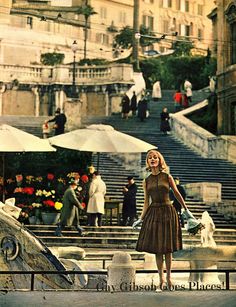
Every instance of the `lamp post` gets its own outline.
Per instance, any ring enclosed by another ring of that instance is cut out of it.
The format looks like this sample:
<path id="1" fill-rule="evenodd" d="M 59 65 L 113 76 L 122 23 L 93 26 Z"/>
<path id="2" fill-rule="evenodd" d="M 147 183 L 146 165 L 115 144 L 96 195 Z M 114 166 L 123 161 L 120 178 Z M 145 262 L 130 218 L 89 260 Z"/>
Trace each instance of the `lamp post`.
<path id="1" fill-rule="evenodd" d="M 76 79 L 75 81 L 76 77 L 76 53 L 78 49 L 78 46 L 76 40 L 74 40 L 73 45 L 72 43 L 71 49 L 73 53 L 73 63 L 72 78 L 72 88 L 73 96 L 76 92 Z"/>

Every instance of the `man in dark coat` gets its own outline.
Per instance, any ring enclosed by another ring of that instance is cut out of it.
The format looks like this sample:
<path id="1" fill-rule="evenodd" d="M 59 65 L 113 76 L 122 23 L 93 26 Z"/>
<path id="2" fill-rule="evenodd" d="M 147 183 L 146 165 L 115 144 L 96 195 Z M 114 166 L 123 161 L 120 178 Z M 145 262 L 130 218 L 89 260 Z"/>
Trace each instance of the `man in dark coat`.
<path id="1" fill-rule="evenodd" d="M 61 113 L 61 112 L 60 108 L 58 108 L 55 113 L 55 117 L 52 119 L 46 122 L 49 122 L 47 123 L 51 122 L 55 122 L 54 126 L 55 130 L 55 135 L 59 135 L 64 133 L 65 126 L 67 119 L 65 115 L 66 114 Z"/>
<path id="2" fill-rule="evenodd" d="M 182 227 L 184 227 L 184 219 L 181 213 L 181 209 L 182 207 L 181 205 L 175 197 L 173 192 L 174 191 L 170 190 L 170 199 L 173 200 L 173 203 L 172 203 L 176 210 L 179 216 L 180 222 Z M 175 177 L 177 178 L 174 178 L 176 185 L 180 193 L 184 200 L 186 199 L 186 192 L 184 188 L 180 183 L 180 181 L 179 177 Z"/>
<path id="3" fill-rule="evenodd" d="M 137 97 L 135 93 L 135 91 L 134 91 L 130 101 L 130 110 L 132 111 L 132 115 L 134 116 L 136 115 L 137 105 Z"/>
<path id="4" fill-rule="evenodd" d="M 133 223 L 136 217 L 136 202 L 137 186 L 134 181 L 134 180 L 133 176 L 129 176 L 128 178 L 127 176 L 128 183 L 123 189 L 123 193 L 124 197 L 123 202 L 122 215 L 123 225 L 125 226 L 130 225 L 130 227 Z"/>
<path id="5" fill-rule="evenodd" d="M 138 103 L 138 116 L 141 122 L 143 122 L 146 118 L 148 105 L 148 101 L 144 95 L 141 100 Z"/>
<path id="6" fill-rule="evenodd" d="M 63 196 L 63 201 L 62 199 L 63 206 L 61 210 L 60 221 L 56 230 L 55 234 L 58 236 L 62 236 L 61 231 L 65 226 L 72 226 L 75 218 L 77 218 L 76 224 L 79 235 L 83 235 L 82 234 L 84 230 L 79 224 L 79 222 L 76 208 L 78 208 L 82 210 L 84 209 L 79 201 L 76 196 L 75 191 L 77 184 L 76 180 L 72 179 L 71 179 L 69 187 L 68 187 Z"/>
<path id="7" fill-rule="evenodd" d="M 130 110 L 130 102 L 129 98 L 126 94 L 122 97 L 121 104 L 121 108 L 122 118 L 127 119 L 128 119 L 128 115 Z"/>

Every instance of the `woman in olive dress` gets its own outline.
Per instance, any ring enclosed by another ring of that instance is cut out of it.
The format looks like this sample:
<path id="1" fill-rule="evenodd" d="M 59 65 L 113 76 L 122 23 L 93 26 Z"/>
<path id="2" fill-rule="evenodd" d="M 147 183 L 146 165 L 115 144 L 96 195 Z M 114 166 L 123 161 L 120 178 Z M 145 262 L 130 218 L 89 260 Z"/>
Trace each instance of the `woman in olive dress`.
<path id="1" fill-rule="evenodd" d="M 157 255 L 156 256 L 156 260 L 160 281 L 160 289 L 162 290 L 164 282 L 163 263 L 165 258 L 166 270 L 166 277 L 167 287 L 169 290 L 173 290 L 171 279 L 172 252 L 182 249 L 182 235 L 178 215 L 169 198 L 169 190 L 172 189 L 176 198 L 182 206 L 183 208 L 187 209 L 185 202 L 178 190 L 172 176 L 167 173 L 167 166 L 163 157 L 156 149 L 152 150 L 148 151 L 146 159 L 146 166 L 152 173 L 143 181 L 144 197 L 144 204 L 140 219 L 140 223 L 142 220 L 142 224 L 136 248 L 137 251 L 143 251 Z"/>

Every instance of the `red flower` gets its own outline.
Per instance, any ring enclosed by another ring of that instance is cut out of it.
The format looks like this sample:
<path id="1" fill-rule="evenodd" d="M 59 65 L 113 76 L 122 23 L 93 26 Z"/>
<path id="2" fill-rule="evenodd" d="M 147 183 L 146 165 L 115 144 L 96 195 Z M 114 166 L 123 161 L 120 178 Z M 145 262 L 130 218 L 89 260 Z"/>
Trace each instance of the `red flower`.
<path id="1" fill-rule="evenodd" d="M 50 173 L 47 174 L 47 179 L 49 180 L 53 180 L 54 178 L 54 174 Z"/>
<path id="2" fill-rule="evenodd" d="M 34 188 L 32 187 L 27 187 L 23 188 L 23 193 L 30 195 L 33 195 L 34 192 Z"/>
<path id="3" fill-rule="evenodd" d="M 81 203 L 81 205 L 84 209 L 86 206 L 86 204 L 85 203 Z"/>
<path id="4" fill-rule="evenodd" d="M 43 201 L 43 205 L 44 203 L 45 205 L 50 207 L 54 207 L 55 205 L 54 201 L 50 200 L 47 200 Z"/>

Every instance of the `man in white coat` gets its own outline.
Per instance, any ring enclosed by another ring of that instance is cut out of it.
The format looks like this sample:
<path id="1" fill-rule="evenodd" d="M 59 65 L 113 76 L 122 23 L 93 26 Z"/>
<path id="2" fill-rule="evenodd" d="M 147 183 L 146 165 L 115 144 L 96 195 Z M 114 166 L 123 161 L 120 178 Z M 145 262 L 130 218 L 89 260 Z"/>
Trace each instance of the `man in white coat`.
<path id="1" fill-rule="evenodd" d="M 91 226 L 102 226 L 102 215 L 104 214 L 104 210 L 105 200 L 104 198 L 106 193 L 106 186 L 105 182 L 101 179 L 101 177 L 97 171 L 96 170 L 93 174 L 92 181 L 90 185 L 89 192 L 89 200 L 87 210 L 88 215 L 89 213 L 88 220 L 88 225 Z"/>

